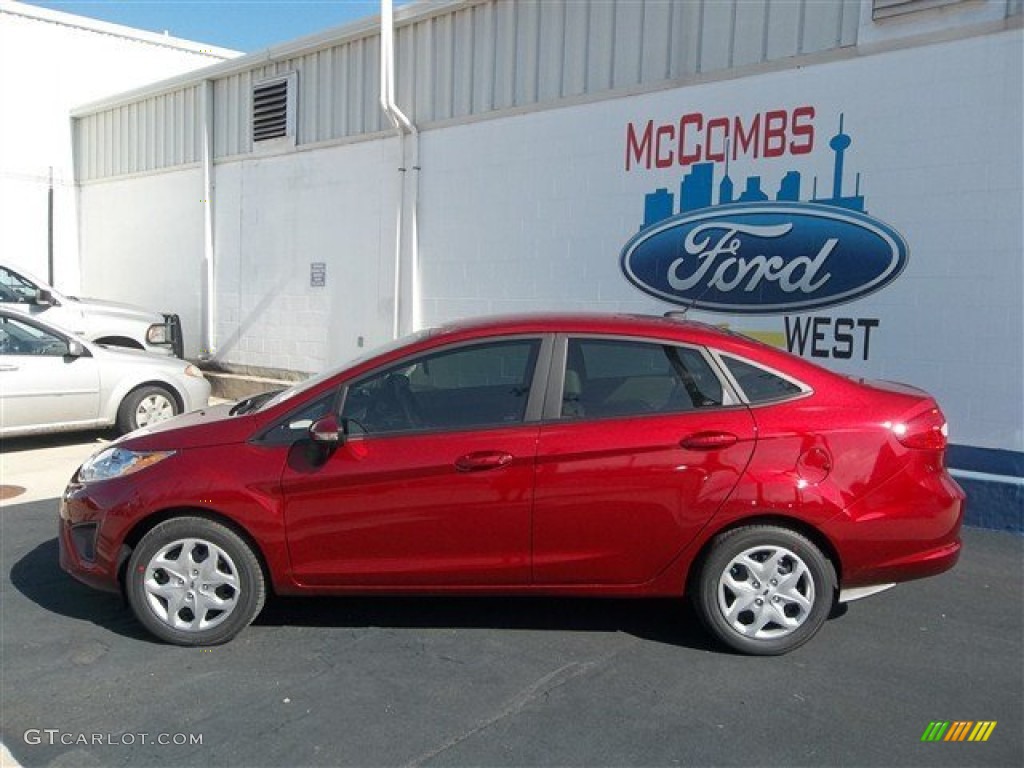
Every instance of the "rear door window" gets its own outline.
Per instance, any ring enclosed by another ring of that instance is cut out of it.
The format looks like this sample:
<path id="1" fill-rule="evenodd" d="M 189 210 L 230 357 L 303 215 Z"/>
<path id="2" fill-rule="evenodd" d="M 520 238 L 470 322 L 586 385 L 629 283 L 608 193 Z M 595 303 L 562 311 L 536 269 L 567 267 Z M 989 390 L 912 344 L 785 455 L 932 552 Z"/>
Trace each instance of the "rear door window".
<path id="1" fill-rule="evenodd" d="M 568 344 L 561 413 L 562 418 L 578 419 L 680 412 L 723 405 L 722 383 L 701 351 L 695 348 L 613 339 L 570 338 Z"/>

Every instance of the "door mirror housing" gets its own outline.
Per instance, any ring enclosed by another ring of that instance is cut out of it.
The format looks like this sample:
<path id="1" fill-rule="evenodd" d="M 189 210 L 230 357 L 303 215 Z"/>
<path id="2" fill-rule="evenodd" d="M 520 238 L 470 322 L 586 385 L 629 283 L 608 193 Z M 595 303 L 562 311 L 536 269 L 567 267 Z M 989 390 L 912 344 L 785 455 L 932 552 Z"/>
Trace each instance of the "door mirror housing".
<path id="1" fill-rule="evenodd" d="M 332 415 L 326 415 L 317 420 L 310 426 L 308 431 L 309 437 L 314 443 L 327 447 L 338 447 L 343 441 L 344 435 L 336 416 Z"/>
<path id="2" fill-rule="evenodd" d="M 35 301 L 35 305 L 46 306 L 51 306 L 56 303 L 52 293 L 50 290 L 43 288 L 38 288 L 36 292 Z"/>
<path id="3" fill-rule="evenodd" d="M 78 340 L 72 339 L 68 341 L 68 356 L 75 358 L 83 357 L 88 355 L 88 352 L 84 345 Z"/>

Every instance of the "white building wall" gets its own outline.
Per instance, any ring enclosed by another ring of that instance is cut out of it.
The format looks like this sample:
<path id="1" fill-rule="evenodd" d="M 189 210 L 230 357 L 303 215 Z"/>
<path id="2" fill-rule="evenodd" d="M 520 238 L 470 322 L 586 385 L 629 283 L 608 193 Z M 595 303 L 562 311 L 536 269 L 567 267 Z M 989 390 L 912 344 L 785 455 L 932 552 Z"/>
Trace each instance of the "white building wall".
<path id="1" fill-rule="evenodd" d="M 118 259 L 91 259 L 83 276 L 83 293 L 130 301 L 140 306 L 180 313 L 186 335 L 186 354 L 194 357 L 198 350 L 198 318 L 202 317 L 203 252 L 202 173 L 197 167 L 173 172 L 91 185 L 80 201 L 80 242 L 84 253 L 118 253 Z"/>
<path id="2" fill-rule="evenodd" d="M 831 192 L 834 153 L 828 147 L 842 113 L 852 144 L 846 153 L 845 193 L 851 193 L 858 172 L 868 212 L 894 227 L 909 243 L 910 259 L 905 272 L 885 289 L 849 304 L 790 317 L 791 325 L 810 316 L 828 318 L 820 363 L 849 373 L 911 382 L 933 392 L 947 410 L 955 443 L 1016 450 L 1024 449 L 1024 297 L 1022 211 L 1022 33 L 1016 30 L 954 42 L 917 47 L 885 54 L 427 132 L 423 150 L 421 251 L 424 323 L 431 324 L 462 316 L 500 312 L 564 309 L 659 312 L 677 308 L 642 293 L 625 280 L 619 266 L 619 252 L 643 221 L 645 195 L 663 187 L 677 194 L 687 167 L 625 169 L 627 124 L 673 125 L 686 113 L 747 117 L 809 105 L 814 108 L 814 151 L 772 159 L 741 157 L 729 166 L 738 193 L 746 176 L 761 175 L 764 189 L 773 195 L 786 170 L 799 169 L 803 176 L 802 201 L 810 197 L 811 176 L 817 176 L 819 196 Z M 782 316 L 741 317 L 694 311 L 691 317 L 763 334 L 784 345 L 787 321 Z M 865 358 L 863 334 L 855 338 L 848 361 L 832 356 L 834 320 L 840 317 L 875 321 Z M 725 168 L 716 163 L 716 186 Z"/>
<path id="3" fill-rule="evenodd" d="M 87 184 L 81 192 L 81 242 L 84 253 L 117 253 L 119 258 L 90 261 L 90 279 L 117 292 L 129 292 L 144 306 L 171 307 L 183 317 L 186 357 L 213 357 L 222 364 L 312 373 L 390 339 L 393 305 L 393 263 L 398 172 L 396 139 L 286 156 L 275 156 L 215 165 L 213 207 L 216 263 L 215 349 L 203 349 L 204 295 L 202 169 L 194 168 Z M 324 264 L 325 286 L 311 286 L 312 265 Z"/>
<path id="4" fill-rule="evenodd" d="M 213 355 L 219 363 L 307 372 L 321 371 L 330 361 L 341 361 L 390 338 L 393 303 L 393 263 L 398 173 L 396 140 L 362 143 L 311 152 L 217 165 L 215 169 L 216 339 Z M 324 265 L 324 286 L 312 286 L 313 264 Z"/>
<path id="5" fill-rule="evenodd" d="M 77 228 L 69 110 L 82 103 L 223 60 L 237 53 L 14 2 L 0 3 L 0 99 L 5 106 L 0 124 L 0 259 L 45 277 L 48 269 L 47 198 L 51 167 L 54 180 L 54 237 L 55 283 L 61 290 L 76 292 L 80 289 Z M 82 287 L 102 294 L 104 286 L 87 274 Z M 129 290 L 116 298 L 135 300 Z"/>

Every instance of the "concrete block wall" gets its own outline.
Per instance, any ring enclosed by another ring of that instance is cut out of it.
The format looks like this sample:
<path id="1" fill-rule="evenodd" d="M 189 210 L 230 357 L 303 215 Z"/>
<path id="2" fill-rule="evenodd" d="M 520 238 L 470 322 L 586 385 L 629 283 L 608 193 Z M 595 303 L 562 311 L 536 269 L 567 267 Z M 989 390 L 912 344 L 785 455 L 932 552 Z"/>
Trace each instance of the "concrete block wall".
<path id="1" fill-rule="evenodd" d="M 802 175 L 801 200 L 809 199 L 815 177 L 819 196 L 831 192 L 834 154 L 829 145 L 842 117 L 852 144 L 846 152 L 844 193 L 852 193 L 857 173 L 868 212 L 895 228 L 910 244 L 907 270 L 885 289 L 849 304 L 813 313 L 817 316 L 867 318 L 880 322 L 869 340 L 869 355 L 817 361 L 851 374 L 913 382 L 936 395 L 948 414 L 955 443 L 1021 451 L 1024 447 L 1024 347 L 1024 244 L 1020 221 L 1022 202 L 1021 82 L 1022 34 L 1014 31 L 702 85 L 430 131 L 424 134 L 421 251 L 424 321 L 427 325 L 466 315 L 558 309 L 661 312 L 673 307 L 638 291 L 622 277 L 619 252 L 643 221 L 645 194 L 664 187 L 677 195 L 687 167 L 625 167 L 627 125 L 676 125 L 683 114 L 750 118 L 768 111 L 813 106 L 814 145 L 811 153 L 773 158 L 741 156 L 730 162 L 729 172 L 739 191 L 746 176 L 759 175 L 771 193 L 787 170 L 797 168 Z M 744 330 L 785 335 L 782 316 L 744 317 L 695 312 L 692 317 Z M 716 185 L 725 170 L 715 163 Z"/>

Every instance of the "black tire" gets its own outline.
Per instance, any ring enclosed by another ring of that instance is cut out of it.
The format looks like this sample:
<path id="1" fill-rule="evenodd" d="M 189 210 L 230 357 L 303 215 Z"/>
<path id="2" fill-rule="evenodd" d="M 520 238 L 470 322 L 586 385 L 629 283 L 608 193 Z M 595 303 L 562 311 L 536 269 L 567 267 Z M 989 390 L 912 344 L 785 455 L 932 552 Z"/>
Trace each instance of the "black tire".
<path id="1" fill-rule="evenodd" d="M 131 391 L 123 400 L 118 410 L 117 421 L 117 428 L 120 433 L 124 434 L 146 426 L 158 423 L 179 414 L 182 409 L 176 396 L 169 388 L 158 385 L 147 385 Z"/>
<path id="2" fill-rule="evenodd" d="M 834 567 L 817 546 L 804 536 L 788 529 L 764 525 L 753 525 L 726 532 L 715 539 L 701 569 L 692 597 L 697 611 L 707 628 L 720 640 L 732 649 L 751 655 L 779 655 L 787 653 L 804 644 L 816 634 L 830 613 L 835 599 L 836 579 Z"/>
<path id="3" fill-rule="evenodd" d="M 197 517 L 177 517 L 159 524 L 146 534 L 132 553 L 125 575 L 125 591 L 129 604 L 140 623 L 160 639 L 173 644 L 187 646 L 215 645 L 229 641 L 251 623 L 263 607 L 266 589 L 263 572 L 254 551 L 238 534 L 220 523 Z"/>

